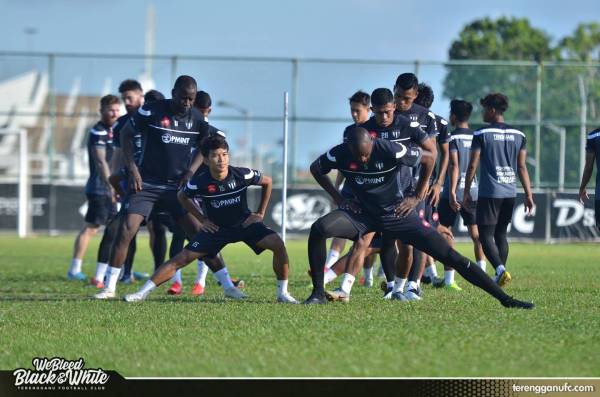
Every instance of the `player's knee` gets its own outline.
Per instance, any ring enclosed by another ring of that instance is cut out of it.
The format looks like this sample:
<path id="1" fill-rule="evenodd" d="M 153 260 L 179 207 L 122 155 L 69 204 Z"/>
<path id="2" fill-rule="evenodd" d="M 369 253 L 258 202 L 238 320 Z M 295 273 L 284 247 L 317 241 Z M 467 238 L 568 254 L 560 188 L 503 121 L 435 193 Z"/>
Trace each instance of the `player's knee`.
<path id="1" fill-rule="evenodd" d="M 325 236 L 325 228 L 324 223 L 322 219 L 318 219 L 311 227 L 310 234 L 313 238 L 316 237 L 321 237 Z"/>

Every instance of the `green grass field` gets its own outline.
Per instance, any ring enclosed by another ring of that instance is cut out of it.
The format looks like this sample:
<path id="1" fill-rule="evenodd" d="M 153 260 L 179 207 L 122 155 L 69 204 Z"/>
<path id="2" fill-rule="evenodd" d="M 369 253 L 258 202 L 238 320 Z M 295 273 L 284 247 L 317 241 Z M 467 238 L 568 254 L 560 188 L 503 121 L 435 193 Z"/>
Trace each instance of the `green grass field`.
<path id="1" fill-rule="evenodd" d="M 206 296 L 193 298 L 190 293 L 196 265 L 184 269 L 185 292 L 179 297 L 166 296 L 167 286 L 159 287 L 144 304 L 128 304 L 121 301 L 101 302 L 90 300 L 95 289 L 64 279 L 74 236 L 44 237 L 22 240 L 5 235 L 0 238 L 0 369 L 31 368 L 31 359 L 37 356 L 75 358 L 84 357 L 87 367 L 118 370 L 123 376 L 285 376 L 337 377 L 342 376 L 396 377 L 481 376 L 531 377 L 550 376 L 600 376 L 599 342 L 600 338 L 600 245 L 512 245 L 509 266 L 514 278 L 508 289 L 510 294 L 535 301 L 537 308 L 532 311 L 510 310 L 457 276 L 457 281 L 465 290 L 460 294 L 426 288 L 424 301 L 407 303 L 383 301 L 379 289 L 355 286 L 351 303 L 320 306 L 280 305 L 275 303 L 275 282 L 269 253 L 257 257 L 244 245 L 229 246 L 224 252 L 231 274 L 246 279 L 250 299 L 245 302 L 227 301 L 210 275 Z M 293 241 L 288 244 L 292 265 L 290 291 L 299 300 L 309 295 L 305 241 Z M 146 238 L 138 241 L 137 270 L 150 272 L 151 262 Z M 98 239 L 88 249 L 83 271 L 92 275 Z M 136 290 L 139 285 L 118 287 L 120 295 Z M 458 248 L 472 257 L 470 246 L 463 244 Z"/>

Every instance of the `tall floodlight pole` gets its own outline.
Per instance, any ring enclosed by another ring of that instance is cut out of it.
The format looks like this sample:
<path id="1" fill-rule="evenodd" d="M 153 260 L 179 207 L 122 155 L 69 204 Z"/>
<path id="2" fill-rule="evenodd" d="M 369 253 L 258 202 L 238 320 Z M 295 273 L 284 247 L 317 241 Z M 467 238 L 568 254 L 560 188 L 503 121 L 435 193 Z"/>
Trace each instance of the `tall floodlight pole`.
<path id="1" fill-rule="evenodd" d="M 283 130 L 283 165 L 282 169 L 283 173 L 282 196 L 282 209 L 281 220 L 282 218 L 281 227 L 281 235 L 284 243 L 286 239 L 286 231 L 287 221 L 286 217 L 287 199 L 287 188 L 288 180 L 287 182 L 288 172 L 288 94 L 287 90 L 284 94 L 284 107 Z"/>
<path id="2" fill-rule="evenodd" d="M 583 75 L 579 75 L 578 78 L 581 105 L 580 110 L 580 157 L 579 178 L 581 181 L 585 164 L 585 149 L 587 137 L 587 97 Z"/>

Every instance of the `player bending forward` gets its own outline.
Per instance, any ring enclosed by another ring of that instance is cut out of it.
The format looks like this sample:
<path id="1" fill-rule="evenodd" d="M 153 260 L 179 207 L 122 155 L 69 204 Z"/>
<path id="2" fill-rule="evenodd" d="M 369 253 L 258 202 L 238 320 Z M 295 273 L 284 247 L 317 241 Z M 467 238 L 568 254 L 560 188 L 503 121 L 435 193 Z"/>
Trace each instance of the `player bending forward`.
<path id="1" fill-rule="evenodd" d="M 177 270 L 184 267 L 196 259 L 207 256 L 214 256 L 228 244 L 243 241 L 258 255 L 264 250 L 273 251 L 273 268 L 277 278 L 277 301 L 281 303 L 299 303 L 287 292 L 289 265 L 287 251 L 283 242 L 277 233 L 270 229 L 262 221 L 272 192 L 272 179 L 256 170 L 229 166 L 229 146 L 222 136 L 211 136 L 203 140 L 201 147 L 202 154 L 208 161 L 208 167 L 201 170 L 189 181 L 184 189 L 179 192 L 178 197 L 183 207 L 201 222 L 201 230 L 180 253 L 159 267 L 139 292 L 125 296 L 125 301 L 131 302 L 144 300 L 153 289 L 172 278 Z M 251 185 L 258 185 L 262 187 L 261 201 L 257 212 L 252 214 L 247 205 L 247 188 Z M 202 214 L 193 199 L 198 198 L 202 204 Z"/>

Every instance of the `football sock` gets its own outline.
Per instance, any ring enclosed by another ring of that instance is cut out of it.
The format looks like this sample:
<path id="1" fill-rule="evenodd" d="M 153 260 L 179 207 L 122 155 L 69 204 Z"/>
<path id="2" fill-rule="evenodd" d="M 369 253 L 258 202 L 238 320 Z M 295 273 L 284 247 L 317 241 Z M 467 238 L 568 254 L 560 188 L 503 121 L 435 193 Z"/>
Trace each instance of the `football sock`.
<path id="1" fill-rule="evenodd" d="M 350 294 L 353 285 L 355 280 L 354 276 L 348 273 L 344 273 L 343 278 L 341 284 L 341 288 L 345 293 Z"/>
<path id="2" fill-rule="evenodd" d="M 224 268 L 214 273 L 215 276 L 220 283 L 223 288 L 223 289 L 227 289 L 235 287 L 234 286 L 227 269 L 226 267 L 222 267 Z"/>
<path id="3" fill-rule="evenodd" d="M 73 258 L 69 269 L 69 273 L 74 275 L 80 272 L 81 272 L 82 266 L 82 259 Z"/>
<path id="4" fill-rule="evenodd" d="M 119 268 L 108 266 L 106 289 L 107 288 L 110 290 L 116 290 L 116 288 L 117 282 L 120 276 L 121 270 L 121 268 Z"/>
<path id="5" fill-rule="evenodd" d="M 409 281 L 408 284 L 407 291 L 409 290 L 413 290 L 417 291 L 418 290 L 418 286 L 417 282 L 413 281 Z"/>
<path id="6" fill-rule="evenodd" d="M 287 288 L 288 286 L 288 280 L 277 280 L 277 292 L 278 296 L 286 295 L 288 292 Z"/>
<path id="7" fill-rule="evenodd" d="M 485 273 L 486 269 L 486 261 L 484 260 L 479 260 L 481 261 L 477 261 L 477 264 Z"/>
<path id="8" fill-rule="evenodd" d="M 395 284 L 395 282 L 393 281 L 386 281 L 386 287 L 389 291 L 389 289 L 393 289 Z"/>
<path id="9" fill-rule="evenodd" d="M 454 283 L 454 270 L 445 270 L 444 273 L 444 281 L 445 285 L 450 285 Z"/>
<path id="10" fill-rule="evenodd" d="M 330 268 L 325 272 L 324 279 L 324 284 L 327 284 L 334 280 L 336 277 L 337 279 L 337 274 L 332 270 Z"/>
<path id="11" fill-rule="evenodd" d="M 198 283 L 204 287 L 205 287 L 206 283 L 206 278 L 208 271 L 208 267 L 203 261 L 199 260 L 198 260 L 197 264 L 198 270 L 197 277 L 195 282 Z"/>
<path id="12" fill-rule="evenodd" d="M 97 282 L 103 282 L 107 271 L 108 265 L 109 264 L 105 263 L 98 262 L 96 267 L 96 271 L 95 278 Z"/>
<path id="13" fill-rule="evenodd" d="M 497 276 L 502 274 L 506 269 L 505 269 L 504 265 L 501 265 L 496 268 L 496 274 Z"/>
<path id="14" fill-rule="evenodd" d="M 143 287 L 138 292 L 144 295 L 145 295 L 149 294 L 152 290 L 156 288 L 156 287 L 155 283 L 151 280 L 147 280 Z"/>
<path id="15" fill-rule="evenodd" d="M 331 249 L 329 252 L 328 257 L 326 261 L 325 266 L 327 269 L 331 268 L 337 261 L 339 258 L 340 254 L 338 251 Z"/>
<path id="16" fill-rule="evenodd" d="M 407 279 L 403 278 L 396 277 L 395 280 L 393 288 L 394 293 L 395 292 L 403 292 Z"/>
<path id="17" fill-rule="evenodd" d="M 435 264 L 431 265 L 430 265 L 425 268 L 425 275 L 431 279 L 433 279 L 432 280 L 438 276 L 437 271 Z"/>
<path id="18" fill-rule="evenodd" d="M 373 279 L 373 266 L 366 268 L 363 269 L 365 280 L 365 284 L 369 279 L 369 281 Z"/>
<path id="19" fill-rule="evenodd" d="M 175 274 L 172 278 L 172 282 L 181 284 L 182 282 L 182 280 L 181 269 L 178 269 Z"/>

